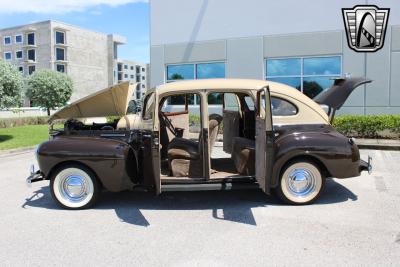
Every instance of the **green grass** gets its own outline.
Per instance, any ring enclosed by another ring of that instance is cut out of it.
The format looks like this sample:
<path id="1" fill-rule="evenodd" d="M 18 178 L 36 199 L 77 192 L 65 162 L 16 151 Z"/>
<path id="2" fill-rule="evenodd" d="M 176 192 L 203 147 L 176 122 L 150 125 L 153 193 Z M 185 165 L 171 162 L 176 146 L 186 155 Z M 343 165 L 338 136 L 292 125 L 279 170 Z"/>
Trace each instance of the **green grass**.
<path id="1" fill-rule="evenodd" d="M 49 139 L 48 125 L 26 125 L 24 126 L 15 127 L 9 128 L 0 128 L 0 150 L 19 148 L 27 147 L 36 145 L 40 143 Z"/>

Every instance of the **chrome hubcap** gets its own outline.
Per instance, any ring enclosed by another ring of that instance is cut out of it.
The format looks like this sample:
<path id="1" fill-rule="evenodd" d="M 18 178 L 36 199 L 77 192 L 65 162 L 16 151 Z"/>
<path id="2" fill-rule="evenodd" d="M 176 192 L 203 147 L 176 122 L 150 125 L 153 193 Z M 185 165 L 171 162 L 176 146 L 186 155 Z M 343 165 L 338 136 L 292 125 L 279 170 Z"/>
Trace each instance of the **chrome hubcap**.
<path id="1" fill-rule="evenodd" d="M 79 175 L 69 175 L 71 176 L 64 177 L 61 182 L 60 185 L 60 191 L 64 197 L 70 201 L 74 202 L 78 202 L 85 198 L 88 192 L 88 188 L 87 183 L 85 177 L 83 177 Z"/>
<path id="2" fill-rule="evenodd" d="M 290 193 L 296 196 L 306 196 L 315 190 L 316 182 L 316 180 L 312 172 L 306 169 L 298 168 L 299 169 L 294 169 L 288 176 L 287 180 L 288 186 Z"/>

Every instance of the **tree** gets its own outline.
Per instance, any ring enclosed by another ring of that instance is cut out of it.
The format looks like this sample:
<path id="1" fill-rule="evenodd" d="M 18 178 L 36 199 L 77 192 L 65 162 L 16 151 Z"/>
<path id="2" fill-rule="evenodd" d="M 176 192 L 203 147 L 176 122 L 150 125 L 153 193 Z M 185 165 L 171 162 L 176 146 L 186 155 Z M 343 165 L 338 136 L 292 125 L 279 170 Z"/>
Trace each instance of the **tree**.
<path id="1" fill-rule="evenodd" d="M 28 84 L 27 95 L 35 104 L 47 109 L 47 114 L 50 115 L 50 109 L 53 109 L 57 107 L 64 106 L 70 98 L 73 90 L 73 86 L 72 79 L 65 74 L 58 72 L 50 70 L 40 70 L 32 74 L 28 80 Z"/>
<path id="2" fill-rule="evenodd" d="M 182 76 L 182 75 L 175 73 L 171 75 L 170 80 L 181 80 L 185 78 Z"/>
<path id="3" fill-rule="evenodd" d="M 21 104 L 21 94 L 23 87 L 23 78 L 21 73 L 12 65 L 0 59 L 0 109 L 12 107 L 19 107 Z"/>

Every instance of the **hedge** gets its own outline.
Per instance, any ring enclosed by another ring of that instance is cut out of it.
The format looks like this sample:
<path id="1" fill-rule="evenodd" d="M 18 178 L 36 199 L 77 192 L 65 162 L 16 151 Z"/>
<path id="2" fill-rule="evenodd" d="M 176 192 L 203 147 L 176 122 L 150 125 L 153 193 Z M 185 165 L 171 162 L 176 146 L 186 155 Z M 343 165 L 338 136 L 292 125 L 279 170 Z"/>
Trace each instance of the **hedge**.
<path id="1" fill-rule="evenodd" d="M 359 115 L 343 115 L 335 117 L 333 125 L 338 131 L 347 136 L 366 138 L 400 138 L 400 115 L 369 115 L 365 116 Z"/>
<path id="2" fill-rule="evenodd" d="M 48 117 L 46 116 L 39 116 L 35 117 L 28 117 L 8 118 L 0 118 L 0 128 L 8 128 L 20 126 L 29 125 L 40 125 L 47 124 Z"/>

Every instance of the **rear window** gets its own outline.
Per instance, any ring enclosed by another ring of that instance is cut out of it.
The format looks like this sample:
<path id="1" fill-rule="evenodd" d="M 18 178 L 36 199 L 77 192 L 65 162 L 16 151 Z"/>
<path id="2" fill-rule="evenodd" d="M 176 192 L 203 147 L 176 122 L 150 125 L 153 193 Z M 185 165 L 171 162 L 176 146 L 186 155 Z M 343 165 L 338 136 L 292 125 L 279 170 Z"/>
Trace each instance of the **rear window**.
<path id="1" fill-rule="evenodd" d="M 284 99 L 276 97 L 271 97 L 271 101 L 272 115 L 275 116 L 292 116 L 297 114 L 298 112 L 298 110 L 296 106 L 292 103 Z"/>

